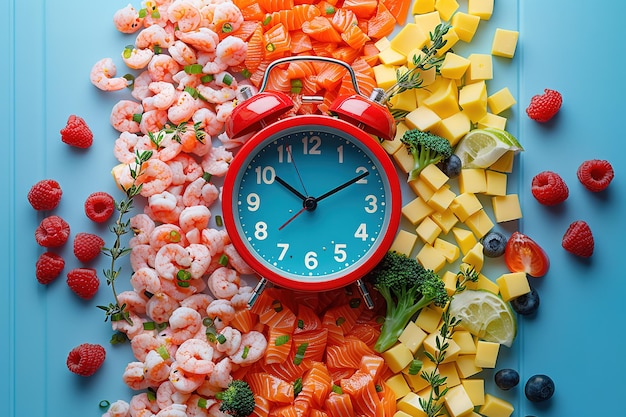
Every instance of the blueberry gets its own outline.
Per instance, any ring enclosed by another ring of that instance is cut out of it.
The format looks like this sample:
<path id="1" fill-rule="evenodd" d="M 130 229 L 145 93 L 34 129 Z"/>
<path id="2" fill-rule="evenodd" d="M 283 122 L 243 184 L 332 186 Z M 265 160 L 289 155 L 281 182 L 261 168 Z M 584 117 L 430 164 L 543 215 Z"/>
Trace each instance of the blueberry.
<path id="1" fill-rule="evenodd" d="M 494 380 L 499 389 L 508 390 L 518 385 L 520 378 L 518 372 L 512 369 L 502 369 L 497 372 L 494 377 Z"/>
<path id="2" fill-rule="evenodd" d="M 451 154 L 451 156 L 441 161 L 437 164 L 440 169 L 450 178 L 454 178 L 458 177 L 460 173 L 462 168 L 462 164 L 460 159 L 456 154 Z"/>
<path id="3" fill-rule="evenodd" d="M 501 256 L 504 254 L 507 243 L 507 238 L 502 233 L 494 231 L 489 231 L 481 240 L 483 247 L 483 253 L 485 256 L 493 258 Z"/>
<path id="4" fill-rule="evenodd" d="M 535 289 L 531 287 L 531 291 L 528 293 L 515 298 L 510 301 L 510 304 L 514 311 L 521 315 L 528 316 L 533 314 L 539 309 L 540 299 L 538 293 Z"/>
<path id="5" fill-rule="evenodd" d="M 555 385 L 553 381 L 549 376 L 541 374 L 533 376 L 529 378 L 525 386 L 525 394 L 528 399 L 533 402 L 540 402 L 545 401 L 549 399 L 553 396 L 555 389 Z"/>

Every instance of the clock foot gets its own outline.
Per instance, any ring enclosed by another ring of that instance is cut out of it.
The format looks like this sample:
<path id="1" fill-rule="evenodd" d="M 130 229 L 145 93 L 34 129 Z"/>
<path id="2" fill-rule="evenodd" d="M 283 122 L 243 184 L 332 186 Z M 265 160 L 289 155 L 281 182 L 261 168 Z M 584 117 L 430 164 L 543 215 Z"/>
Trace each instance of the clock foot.
<path id="1" fill-rule="evenodd" d="M 266 287 L 268 282 L 265 278 L 261 278 L 257 285 L 255 287 L 248 301 L 248 308 L 251 308 L 259 297 Z"/>
<path id="2" fill-rule="evenodd" d="M 365 302 L 368 309 L 370 309 L 370 310 L 374 308 L 374 303 L 368 290 L 364 282 L 360 279 L 356 281 L 357 286 L 361 294 L 361 295 Z"/>

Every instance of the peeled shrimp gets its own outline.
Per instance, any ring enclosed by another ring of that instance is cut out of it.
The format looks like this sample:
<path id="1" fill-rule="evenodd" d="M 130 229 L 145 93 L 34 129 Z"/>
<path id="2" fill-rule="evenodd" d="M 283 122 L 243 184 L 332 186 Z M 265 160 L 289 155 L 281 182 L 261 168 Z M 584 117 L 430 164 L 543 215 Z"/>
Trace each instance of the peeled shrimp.
<path id="1" fill-rule="evenodd" d="M 133 163 L 136 157 L 135 150 L 139 138 L 136 134 L 125 131 L 120 134 L 120 136 L 115 140 L 113 152 L 115 157 L 121 163 L 128 164 Z"/>
<path id="2" fill-rule="evenodd" d="M 152 158 L 145 162 L 141 175 L 138 178 L 138 183 L 142 185 L 140 193 L 142 196 L 147 197 L 164 191 L 171 185 L 172 179 L 172 173 L 170 167 L 164 162 L 156 158 Z"/>
<path id="3" fill-rule="evenodd" d="M 146 306 L 147 300 L 143 295 L 131 290 L 127 291 L 124 291 L 118 294 L 117 299 L 120 306 L 125 306 L 124 310 L 137 315 L 141 315 L 145 314 L 146 310 Z"/>
<path id="4" fill-rule="evenodd" d="M 235 316 L 235 310 L 229 301 L 225 299 L 215 299 L 207 308 L 207 316 L 213 320 L 214 325 L 217 330 L 220 330 L 227 326 L 230 322 Z"/>
<path id="5" fill-rule="evenodd" d="M 208 398 L 206 399 L 197 394 L 193 393 L 190 397 L 186 403 L 187 407 L 186 411 L 188 417 L 209 417 L 207 408 L 218 402 L 213 398 Z M 198 403 L 206 403 L 206 407 L 201 407 Z M 202 398 L 203 402 L 199 402 Z"/>
<path id="6" fill-rule="evenodd" d="M 110 123 L 114 129 L 120 132 L 136 133 L 140 131 L 140 125 L 136 120 L 137 116 L 141 116 L 143 113 L 143 108 L 141 104 L 130 100 L 122 99 L 113 106 L 110 116 Z"/>
<path id="7" fill-rule="evenodd" d="M 168 121 L 167 111 L 154 109 L 147 111 L 142 115 L 141 120 L 139 124 L 139 129 L 144 135 L 148 135 L 148 133 L 152 133 L 160 131 L 165 125 Z"/>
<path id="8" fill-rule="evenodd" d="M 217 59 L 229 67 L 233 67 L 242 63 L 246 57 L 247 49 L 247 43 L 240 38 L 235 36 L 229 35 L 218 44 L 216 48 L 216 59 Z"/>
<path id="9" fill-rule="evenodd" d="M 200 205 L 211 206 L 219 197 L 219 191 L 215 185 L 205 180 L 204 178 L 198 178 L 187 185 L 182 197 L 183 204 L 187 206 L 187 207 Z"/>
<path id="10" fill-rule="evenodd" d="M 172 224 L 161 224 L 154 229 L 150 236 L 150 245 L 156 252 L 161 248 L 167 244 L 172 243 L 179 243 L 186 244 L 182 240 L 183 233 L 179 226 Z"/>
<path id="11" fill-rule="evenodd" d="M 179 303 L 175 299 L 164 293 L 156 293 L 148 301 L 146 305 L 146 313 L 155 323 L 163 323 L 168 322 L 173 312 L 179 307 Z"/>
<path id="12" fill-rule="evenodd" d="M 180 92 L 177 98 L 173 104 L 168 108 L 167 112 L 168 118 L 173 124 L 177 125 L 181 123 L 185 122 L 191 119 L 198 107 L 195 99 L 187 92 L 183 91 L 184 92 Z"/>
<path id="13" fill-rule="evenodd" d="M 232 355 L 230 357 L 233 363 L 240 365 L 250 364 L 255 362 L 262 358 L 267 348 L 267 341 L 265 337 L 262 333 L 253 330 L 242 335 L 242 340 L 239 349 Z M 245 350 L 247 354 L 243 354 Z"/>
<path id="14" fill-rule="evenodd" d="M 201 386 L 205 379 L 205 375 L 194 374 L 183 370 L 177 362 L 176 360 L 171 367 L 169 378 L 170 381 L 176 390 L 183 393 L 191 393 L 195 390 L 200 386 Z"/>
<path id="15" fill-rule="evenodd" d="M 234 101 L 228 101 L 216 105 L 216 109 L 217 113 L 216 117 L 218 121 L 223 123 L 227 121 L 231 116 L 234 109 L 237 103 L 233 100 Z"/>
<path id="16" fill-rule="evenodd" d="M 248 303 L 253 292 L 254 288 L 250 286 L 245 285 L 240 287 L 237 293 L 230 300 L 232 304 L 235 309 L 243 309 L 248 307 Z"/>
<path id="17" fill-rule="evenodd" d="M 141 101 L 145 98 L 149 96 L 151 93 L 148 88 L 149 84 L 153 82 L 149 72 L 145 70 L 135 77 L 131 94 L 136 100 Z"/>
<path id="18" fill-rule="evenodd" d="M 140 268 L 147 267 L 153 268 L 157 251 L 148 244 L 139 244 L 133 246 L 129 257 L 132 269 L 135 271 L 139 270 Z"/>
<path id="19" fill-rule="evenodd" d="M 171 243 L 165 245 L 158 250 L 155 260 L 155 268 L 161 278 L 171 280 L 175 280 L 179 271 L 188 269 L 191 265 L 192 258 L 186 248 L 177 243 Z"/>
<path id="20" fill-rule="evenodd" d="M 140 316 L 129 310 L 129 316 L 130 322 L 124 319 L 112 321 L 111 326 L 113 331 L 118 331 L 126 334 L 129 339 L 131 339 L 143 331 L 143 322 Z"/>
<path id="21" fill-rule="evenodd" d="M 169 6 L 168 10 L 169 20 L 177 26 L 179 31 L 188 32 L 197 29 L 201 23 L 201 15 L 199 9 L 197 9 L 191 1 L 181 0 L 176 0 Z"/>
<path id="22" fill-rule="evenodd" d="M 190 230 L 195 228 L 200 230 L 205 229 L 208 225 L 211 217 L 211 213 L 209 209 L 204 205 L 196 205 L 192 206 L 189 206 L 182 210 L 179 219 L 179 225 L 184 232 L 188 232 Z"/>
<path id="23" fill-rule="evenodd" d="M 192 183 L 202 176 L 203 173 L 202 168 L 198 162 L 190 156 L 184 153 L 181 153 L 168 162 L 173 174 L 172 185 L 182 185 Z M 183 203 L 187 206 L 192 205 L 185 203 L 184 194 L 189 186 L 187 185 L 183 194 Z"/>
<path id="24" fill-rule="evenodd" d="M 135 358 L 139 361 L 144 362 L 147 356 L 150 351 L 155 350 L 160 346 L 160 342 L 156 338 L 153 333 L 141 333 L 135 336 L 131 341 L 131 349 Z"/>
<path id="25" fill-rule="evenodd" d="M 173 342 L 177 344 L 180 344 L 195 335 L 202 325 L 202 316 L 195 310 L 188 307 L 179 307 L 173 311 L 169 319 L 169 324 L 172 331 L 171 337 Z M 182 368 L 190 372 L 187 368 Z"/>
<path id="26" fill-rule="evenodd" d="M 160 408 L 156 402 L 149 399 L 146 392 L 144 392 L 133 395 L 130 402 L 130 413 L 131 417 L 139 417 L 142 415 L 139 413 L 150 413 L 147 415 L 153 414 L 158 412 Z"/>
<path id="27" fill-rule="evenodd" d="M 241 10 L 234 3 L 225 1 L 217 4 L 213 11 L 212 21 L 212 25 L 215 31 L 225 33 L 235 31 L 241 26 L 244 20 Z"/>
<path id="28" fill-rule="evenodd" d="M 167 361 L 155 350 L 150 350 L 147 355 L 144 362 L 146 378 L 149 379 L 152 385 L 155 385 L 164 381 L 168 379 L 169 375 L 170 367 Z"/>
<path id="29" fill-rule="evenodd" d="M 152 294 L 155 294 L 161 291 L 161 285 L 160 281 L 159 276 L 155 269 L 144 267 L 136 271 L 132 274 L 130 279 L 130 283 L 133 288 L 137 293 L 142 294 L 147 291 Z"/>
<path id="30" fill-rule="evenodd" d="M 185 43 L 177 39 L 173 44 L 168 50 L 170 55 L 178 64 L 182 66 L 194 64 L 197 60 L 197 56 L 195 50 Z"/>
<path id="31" fill-rule="evenodd" d="M 242 336 L 240 331 L 236 329 L 229 326 L 224 327 L 219 333 L 224 336 L 225 340 L 222 344 L 222 342 L 216 344 L 216 349 L 220 352 L 230 356 L 234 354 L 238 350 L 242 340 Z"/>
<path id="32" fill-rule="evenodd" d="M 176 99 L 175 88 L 171 82 L 159 81 L 149 83 L 148 88 L 153 95 L 143 99 L 142 104 L 145 110 L 154 110 L 152 109 L 164 110 L 173 104 Z"/>
<path id="33" fill-rule="evenodd" d="M 133 247 L 139 244 L 148 244 L 150 235 L 155 228 L 155 224 L 153 220 L 148 216 L 142 213 L 138 213 L 131 217 L 129 225 L 134 234 L 134 236 L 130 239 L 129 244 L 130 247 Z"/>
<path id="34" fill-rule="evenodd" d="M 233 100 L 236 96 L 236 89 L 229 87 L 222 87 L 218 89 L 211 87 L 207 85 L 202 84 L 197 86 L 198 93 L 210 103 L 218 104 Z"/>
<path id="35" fill-rule="evenodd" d="M 148 71 L 153 81 L 158 81 L 173 82 L 173 76 L 178 73 L 181 69 L 180 65 L 170 56 L 166 54 L 158 54 L 153 57 L 148 65 Z"/>
<path id="36" fill-rule="evenodd" d="M 217 120 L 217 114 L 211 108 L 203 107 L 196 110 L 192 116 L 193 123 L 200 123 L 199 127 L 206 130 L 207 135 L 214 136 L 220 133 L 223 129 L 224 123 Z"/>
<path id="37" fill-rule="evenodd" d="M 130 388 L 134 390 L 140 390 L 148 388 L 150 385 L 150 381 L 145 378 L 144 366 L 144 362 L 133 361 L 128 363 L 123 373 L 122 378 L 125 384 Z"/>
<path id="38" fill-rule="evenodd" d="M 188 399 L 190 395 L 189 393 L 185 393 L 179 392 L 169 380 L 167 380 L 160 384 L 156 391 L 156 400 L 155 402 L 160 409 L 164 409 L 174 404 L 184 404 Z"/>
<path id="39" fill-rule="evenodd" d="M 134 69 L 142 69 L 146 67 L 149 63 L 154 55 L 154 51 L 150 49 L 146 48 L 142 49 L 137 48 L 133 48 L 129 51 L 125 50 L 122 53 L 122 58 L 124 62 L 129 68 Z"/>
<path id="40" fill-rule="evenodd" d="M 112 58 L 103 58 L 95 63 L 90 72 L 90 80 L 94 86 L 104 91 L 115 91 L 125 89 L 128 85 L 128 80 L 123 77 L 115 77 L 117 70 Z"/>
<path id="41" fill-rule="evenodd" d="M 210 253 L 212 257 L 219 253 L 222 253 L 224 248 L 225 242 L 224 243 L 225 238 L 224 233 L 219 230 L 210 228 L 202 230 L 202 243 L 209 248 Z"/>
<path id="42" fill-rule="evenodd" d="M 182 343 L 177 350 L 175 358 L 181 369 L 191 373 L 208 375 L 212 373 L 215 366 L 213 359 L 213 349 L 209 343 L 205 340 L 189 338 Z"/>
<path id="43" fill-rule="evenodd" d="M 141 49 L 150 48 L 152 49 L 156 46 L 165 49 L 173 45 L 175 38 L 162 27 L 158 25 L 151 25 L 141 30 L 136 37 L 135 42 L 136 47 Z"/>
<path id="44" fill-rule="evenodd" d="M 187 406 L 183 404 L 173 404 L 170 406 L 160 410 L 156 415 L 156 417 L 188 417 L 186 412 Z"/>
<path id="45" fill-rule="evenodd" d="M 228 256 L 229 264 L 232 268 L 236 270 L 239 274 L 244 275 L 249 275 L 254 273 L 254 271 L 243 259 L 236 250 L 233 244 L 231 243 L 224 245 L 224 254 Z"/>
<path id="46" fill-rule="evenodd" d="M 204 27 L 199 27 L 198 29 L 186 32 L 180 31 L 176 31 L 175 34 L 178 38 L 178 39 L 195 48 L 199 51 L 214 53 L 219 42 L 219 36 L 211 29 Z"/>
<path id="47" fill-rule="evenodd" d="M 212 151 L 202 158 L 201 164 L 205 172 L 207 172 L 215 176 L 220 177 L 224 176 L 228 170 L 229 165 L 233 158 L 233 154 L 222 146 L 212 147 Z"/>
<path id="48" fill-rule="evenodd" d="M 208 294 L 202 293 L 197 293 L 186 298 L 180 301 L 180 306 L 191 308 L 195 310 L 203 317 L 207 316 L 206 310 L 209 305 L 215 299 Z"/>
<path id="49" fill-rule="evenodd" d="M 115 26 L 117 30 L 123 33 L 129 34 L 134 33 L 141 28 L 142 22 L 142 18 L 140 18 L 137 10 L 130 4 L 129 4 L 123 8 L 119 9 L 114 13 L 113 20 Z"/>
<path id="50" fill-rule="evenodd" d="M 232 370 L 232 363 L 230 357 L 225 357 L 215 364 L 213 371 L 209 377 L 209 383 L 215 386 L 226 389 L 233 379 L 231 374 Z"/>
<path id="51" fill-rule="evenodd" d="M 211 274 L 207 280 L 208 288 L 215 297 L 222 299 L 229 299 L 236 295 L 239 289 L 240 283 L 240 278 L 239 274 L 236 270 L 225 267 L 220 267 Z"/>
<path id="52" fill-rule="evenodd" d="M 130 404 L 127 402 L 122 400 L 118 400 L 112 403 L 111 403 L 106 413 L 103 414 L 102 417 L 127 417 L 130 413 Z"/>

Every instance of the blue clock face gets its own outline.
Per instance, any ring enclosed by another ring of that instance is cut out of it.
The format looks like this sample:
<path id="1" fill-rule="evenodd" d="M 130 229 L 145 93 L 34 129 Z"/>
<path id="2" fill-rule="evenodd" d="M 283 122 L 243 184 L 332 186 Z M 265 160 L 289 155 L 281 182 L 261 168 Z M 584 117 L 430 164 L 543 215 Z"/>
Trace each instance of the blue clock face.
<path id="1" fill-rule="evenodd" d="M 395 236 L 395 230 L 390 231 L 392 190 L 389 181 L 389 168 L 381 164 L 380 155 L 374 155 L 370 147 L 381 147 L 373 138 L 363 134 L 358 139 L 345 131 L 322 125 L 299 125 L 292 123 L 287 128 L 278 130 L 259 141 L 247 155 L 238 170 L 232 189 L 232 214 L 238 237 L 257 265 L 277 276 L 301 283 L 321 283 L 338 279 L 371 259 L 374 252 L 380 252 L 381 241 L 391 233 Z M 367 147 L 363 140 L 371 142 Z"/>

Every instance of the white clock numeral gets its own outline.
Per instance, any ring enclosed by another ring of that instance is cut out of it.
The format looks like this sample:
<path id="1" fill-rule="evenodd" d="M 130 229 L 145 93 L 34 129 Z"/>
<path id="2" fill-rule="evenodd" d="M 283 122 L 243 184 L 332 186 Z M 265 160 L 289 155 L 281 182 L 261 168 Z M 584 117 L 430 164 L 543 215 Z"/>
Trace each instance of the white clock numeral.
<path id="1" fill-rule="evenodd" d="M 360 174 L 364 173 L 368 171 L 366 167 L 360 166 L 355 169 L 356 174 Z M 365 177 L 356 182 L 356 184 L 367 184 L 367 178 Z"/>
<path id="2" fill-rule="evenodd" d="M 279 163 L 282 163 L 286 161 L 287 163 L 291 163 L 292 162 L 291 151 L 291 147 L 290 145 L 284 146 L 286 145 L 280 145 L 277 147 L 278 155 L 278 159 Z"/>
<path id="3" fill-rule="evenodd" d="M 334 259 L 338 262 L 342 262 L 346 261 L 347 257 L 347 253 L 346 253 L 345 249 L 348 245 L 344 244 L 337 243 L 336 245 L 335 243 L 335 247 L 334 254 L 335 252 Z"/>
<path id="4" fill-rule="evenodd" d="M 260 207 L 260 198 L 258 194 L 255 193 L 251 193 L 247 195 L 246 200 L 246 201 L 248 205 L 248 211 L 252 212 L 257 211 Z"/>
<path id="5" fill-rule="evenodd" d="M 361 223 L 355 232 L 354 235 L 355 238 L 359 238 L 363 241 L 366 241 L 369 235 L 368 235 L 367 231 L 367 227 L 365 223 Z"/>
<path id="6" fill-rule="evenodd" d="M 344 161 L 343 154 L 343 145 L 339 145 L 341 146 L 337 147 L 338 157 L 338 161 L 341 165 Z"/>
<path id="7" fill-rule="evenodd" d="M 273 184 L 276 175 L 275 170 L 272 166 L 268 166 L 263 168 L 259 166 L 255 168 L 257 184 L 265 183 L 266 184 Z"/>
<path id="8" fill-rule="evenodd" d="M 318 265 L 317 254 L 316 252 L 310 251 L 305 254 L 305 257 L 304 262 L 307 269 L 312 270 L 316 269 Z"/>
<path id="9" fill-rule="evenodd" d="M 278 257 L 278 260 L 281 261 L 283 260 L 288 250 L 290 245 L 287 243 L 277 243 L 277 247 L 281 249 L 281 251 Z"/>
<path id="10" fill-rule="evenodd" d="M 302 139 L 303 147 L 303 155 L 320 155 L 322 151 L 318 148 L 321 146 L 321 138 L 318 136 L 314 136 L 309 138 L 305 137 Z"/>
<path id="11" fill-rule="evenodd" d="M 254 235 L 257 240 L 263 240 L 267 238 L 268 236 L 267 227 L 267 223 L 260 221 L 255 224 L 255 230 Z"/>
<path id="12" fill-rule="evenodd" d="M 373 195 L 370 194 L 365 197 L 365 200 L 367 204 L 368 205 L 364 208 L 367 213 L 371 214 L 376 212 L 378 208 L 377 201 L 377 197 Z"/>

